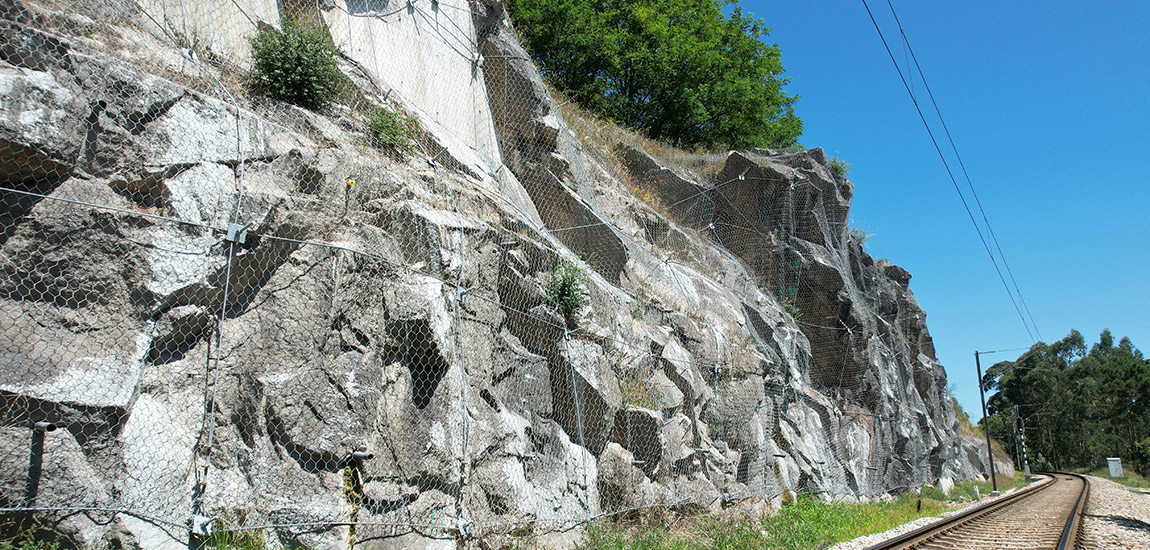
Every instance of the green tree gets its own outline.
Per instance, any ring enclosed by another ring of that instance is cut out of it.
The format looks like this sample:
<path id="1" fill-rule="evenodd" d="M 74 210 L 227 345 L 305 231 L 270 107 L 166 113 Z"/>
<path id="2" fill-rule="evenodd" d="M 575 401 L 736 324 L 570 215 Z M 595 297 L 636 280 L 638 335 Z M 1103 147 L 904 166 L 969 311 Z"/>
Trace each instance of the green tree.
<path id="1" fill-rule="evenodd" d="M 992 435 L 1012 449 L 1014 442 L 1013 410 L 1026 420 L 1027 442 L 1032 456 L 1042 455 L 1056 468 L 1091 466 L 1100 465 L 1106 456 L 1124 456 L 1137 471 L 1150 471 L 1150 458 L 1140 444 L 1150 437 L 1150 364 L 1127 338 L 1122 338 L 1116 346 L 1109 330 L 1104 330 L 1089 352 L 1081 334 L 1074 330 L 1060 341 L 1051 344 L 1039 343 L 1015 360 L 995 364 L 985 372 L 983 381 L 989 391 L 994 391 L 986 403 L 992 420 L 986 423 Z"/>
<path id="2" fill-rule="evenodd" d="M 650 136 L 687 146 L 782 147 L 796 144 L 803 127 L 793 108 L 798 96 L 788 96 L 783 89 L 789 79 L 784 79 L 778 44 L 768 45 L 762 41 L 769 34 L 764 22 L 733 7 L 728 16 L 723 13 L 733 0 L 511 0 L 509 6 L 518 28 L 545 74 L 578 103 L 645 132 Z"/>

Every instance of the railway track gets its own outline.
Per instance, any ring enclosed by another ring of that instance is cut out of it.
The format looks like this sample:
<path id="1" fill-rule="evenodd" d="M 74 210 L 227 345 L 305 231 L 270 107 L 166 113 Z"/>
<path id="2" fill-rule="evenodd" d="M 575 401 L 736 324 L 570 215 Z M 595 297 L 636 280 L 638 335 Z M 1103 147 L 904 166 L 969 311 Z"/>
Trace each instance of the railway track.
<path id="1" fill-rule="evenodd" d="M 1077 548 L 1078 530 L 1087 495 L 1088 485 L 1085 477 L 1072 474 L 1049 474 L 1050 480 L 871 547 L 867 550 L 922 549 L 937 550 L 980 549 L 1046 549 L 1069 550 Z"/>

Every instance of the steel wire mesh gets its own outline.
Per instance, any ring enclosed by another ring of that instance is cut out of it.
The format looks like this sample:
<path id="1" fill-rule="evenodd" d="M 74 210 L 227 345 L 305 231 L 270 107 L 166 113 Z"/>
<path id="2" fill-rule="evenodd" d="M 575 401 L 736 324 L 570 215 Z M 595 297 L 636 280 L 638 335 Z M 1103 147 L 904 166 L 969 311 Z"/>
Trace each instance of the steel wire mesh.
<path id="1" fill-rule="evenodd" d="M 554 99 L 497 2 L 432 1 L 234 2 L 28 0 L 0 5 L 0 418 L 0 515 L 8 531 L 31 521 L 79 544 L 223 545 L 227 536 L 270 547 L 509 544 L 571 545 L 576 528 L 598 518 L 659 507 L 714 509 L 797 492 L 871 497 L 970 472 L 923 317 L 901 268 L 871 259 L 846 225 L 852 184 L 829 170 L 821 151 L 687 154 L 644 139 Z M 320 28 L 340 54 L 341 96 L 322 114 L 264 97 L 247 83 L 252 38 L 290 20 Z M 380 108 L 420 121 L 403 147 L 382 146 L 368 119 Z"/>

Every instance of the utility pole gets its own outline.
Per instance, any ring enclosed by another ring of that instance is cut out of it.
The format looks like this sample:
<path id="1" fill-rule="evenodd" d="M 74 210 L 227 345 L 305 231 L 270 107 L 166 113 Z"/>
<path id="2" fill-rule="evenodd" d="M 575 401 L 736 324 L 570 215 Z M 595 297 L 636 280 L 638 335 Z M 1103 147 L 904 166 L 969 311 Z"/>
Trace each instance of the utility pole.
<path id="1" fill-rule="evenodd" d="M 989 431 L 989 418 L 987 413 L 981 369 L 979 357 L 979 351 L 975 351 L 976 368 L 980 393 L 980 397 L 983 417 L 984 431 L 986 438 L 988 461 L 988 466 L 992 483 L 993 494 L 997 496 L 998 492 Z"/>

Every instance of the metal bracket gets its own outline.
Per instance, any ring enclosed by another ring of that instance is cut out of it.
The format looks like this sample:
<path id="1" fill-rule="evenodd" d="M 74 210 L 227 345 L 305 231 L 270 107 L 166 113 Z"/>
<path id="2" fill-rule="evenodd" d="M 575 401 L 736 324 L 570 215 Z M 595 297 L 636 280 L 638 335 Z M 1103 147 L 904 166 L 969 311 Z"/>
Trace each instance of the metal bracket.
<path id="1" fill-rule="evenodd" d="M 245 244 L 246 240 L 248 227 L 247 224 L 230 224 L 227 231 L 227 234 L 224 240 L 227 242 L 238 244 Z"/>
<path id="2" fill-rule="evenodd" d="M 212 525 L 215 518 L 199 515 L 192 515 L 191 522 L 190 532 L 193 536 L 204 537 L 211 537 L 213 532 Z"/>
<path id="3" fill-rule="evenodd" d="M 456 301 L 463 303 L 465 294 L 470 290 L 461 286 L 457 286 Z"/>

